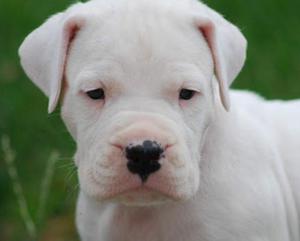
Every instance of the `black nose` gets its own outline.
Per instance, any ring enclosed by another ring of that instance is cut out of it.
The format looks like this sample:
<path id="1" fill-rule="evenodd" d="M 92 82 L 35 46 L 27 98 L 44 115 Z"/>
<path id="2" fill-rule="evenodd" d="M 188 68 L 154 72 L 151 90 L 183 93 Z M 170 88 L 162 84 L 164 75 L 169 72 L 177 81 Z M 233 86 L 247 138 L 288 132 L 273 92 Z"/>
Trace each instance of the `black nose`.
<path id="1" fill-rule="evenodd" d="M 161 155 L 163 152 L 163 150 L 159 144 L 154 141 L 153 141 L 148 140 L 144 141 L 142 145 L 129 145 L 126 149 L 126 157 L 128 161 L 127 165 L 128 169 L 131 173 L 138 174 L 143 182 L 146 182 L 147 179 L 150 174 L 155 172 L 159 170 L 161 166 L 159 162 L 157 161 L 160 159 Z"/>

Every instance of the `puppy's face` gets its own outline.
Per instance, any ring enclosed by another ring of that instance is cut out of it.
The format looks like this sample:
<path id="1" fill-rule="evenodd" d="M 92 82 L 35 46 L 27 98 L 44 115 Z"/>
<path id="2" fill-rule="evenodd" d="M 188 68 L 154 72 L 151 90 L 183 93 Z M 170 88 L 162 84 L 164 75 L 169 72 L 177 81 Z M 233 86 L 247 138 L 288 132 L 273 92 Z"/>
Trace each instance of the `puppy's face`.
<path id="1" fill-rule="evenodd" d="M 75 158 L 78 169 L 81 189 L 88 195 L 100 200 L 116 200 L 133 205 L 146 205 L 158 203 L 168 200 L 185 200 L 194 195 L 199 186 L 201 151 L 207 128 L 214 118 L 215 103 L 221 101 L 225 109 L 229 110 L 228 88 L 243 66 L 246 48 L 246 41 L 238 29 L 213 10 L 196 0 L 117 0 L 113 1 L 99 0 L 92 0 L 85 3 L 74 4 L 64 12 L 54 15 L 26 38 L 19 50 L 22 66 L 29 77 L 49 98 L 49 112 L 53 111 L 59 99 L 62 86 L 64 86 L 63 97 L 62 116 L 69 130 L 77 143 L 77 151 Z M 221 97 L 215 102 L 213 87 L 218 83 L 217 96 Z"/>
<path id="2" fill-rule="evenodd" d="M 96 22 L 86 23 L 85 27 L 79 32 L 70 49 L 66 71 L 67 86 L 62 111 L 64 120 L 77 142 L 76 162 L 78 166 L 80 184 L 83 191 L 99 200 L 108 199 L 116 199 L 129 204 L 149 204 L 169 200 L 183 200 L 192 196 L 197 190 L 199 183 L 199 168 L 201 145 L 212 116 L 213 102 L 211 85 L 213 74 L 213 62 L 209 48 L 202 34 L 192 25 L 183 25 L 175 19 L 168 19 L 161 16 L 148 16 L 135 21 L 135 16 L 128 17 L 118 16 L 111 22 L 100 24 Z"/>

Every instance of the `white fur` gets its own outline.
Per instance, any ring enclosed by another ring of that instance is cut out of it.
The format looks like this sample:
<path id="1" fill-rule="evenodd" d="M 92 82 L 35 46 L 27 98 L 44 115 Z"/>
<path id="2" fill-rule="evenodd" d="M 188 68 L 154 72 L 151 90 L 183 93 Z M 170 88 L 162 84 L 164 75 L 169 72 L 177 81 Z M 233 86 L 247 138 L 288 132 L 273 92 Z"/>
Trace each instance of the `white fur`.
<path id="1" fill-rule="evenodd" d="M 299 156 L 300 130 L 297 117 L 300 117 L 300 102 L 268 102 L 253 93 L 227 90 L 245 62 L 246 41 L 239 30 L 214 11 L 196 0 L 94 0 L 84 4 L 79 3 L 54 16 L 27 37 L 20 49 L 21 62 L 27 74 L 49 97 L 49 112 L 53 111 L 61 94 L 63 96 L 62 115 L 67 127 L 77 143 L 77 151 L 75 157 L 81 189 L 77 209 L 77 226 L 82 241 L 222 241 L 299 241 L 299 224 L 300 196 L 297 185 L 300 181 L 299 168 Z M 139 143 L 146 139 L 156 140 L 165 148 L 165 157 L 160 160 L 162 168 L 150 176 L 146 183 L 142 185 L 138 177 L 127 170 L 124 149 L 129 143 Z M 105 89 L 105 100 L 90 100 L 84 92 L 98 88 Z M 178 100 L 178 94 L 181 88 L 193 89 L 198 92 L 190 101 Z M 229 112 L 229 95 L 233 104 Z"/>

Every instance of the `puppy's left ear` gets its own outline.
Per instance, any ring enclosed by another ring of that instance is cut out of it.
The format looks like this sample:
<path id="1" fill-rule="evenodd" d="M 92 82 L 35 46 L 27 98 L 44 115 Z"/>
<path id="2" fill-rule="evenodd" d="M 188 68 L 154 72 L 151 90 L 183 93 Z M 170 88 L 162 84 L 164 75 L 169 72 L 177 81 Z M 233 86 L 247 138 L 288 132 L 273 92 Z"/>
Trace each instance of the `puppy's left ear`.
<path id="1" fill-rule="evenodd" d="M 27 75 L 49 98 L 48 112 L 50 113 L 55 109 L 60 95 L 62 82 L 66 63 L 68 49 L 70 44 L 76 33 L 83 23 L 83 19 L 79 16 L 70 16 L 64 12 L 54 15 L 38 28 L 31 33 L 23 42 L 19 50 L 19 55 L 21 59 L 21 64 Z"/>
<path id="2" fill-rule="evenodd" d="M 197 26 L 202 32 L 211 50 L 214 63 L 214 67 L 219 86 L 220 98 L 225 109 L 229 111 L 230 107 L 229 90 L 230 86 L 241 70 L 244 64 L 246 56 L 247 41 L 238 28 L 226 20 L 219 14 L 202 3 L 197 2 L 197 12 L 195 17 Z"/>

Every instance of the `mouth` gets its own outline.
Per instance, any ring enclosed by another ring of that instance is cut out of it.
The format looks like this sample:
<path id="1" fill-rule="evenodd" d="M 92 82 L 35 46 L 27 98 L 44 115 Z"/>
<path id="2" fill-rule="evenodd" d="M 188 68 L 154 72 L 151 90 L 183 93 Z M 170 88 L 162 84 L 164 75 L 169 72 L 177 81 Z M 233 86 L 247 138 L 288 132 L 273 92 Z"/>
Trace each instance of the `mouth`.
<path id="1" fill-rule="evenodd" d="M 110 200 L 122 203 L 126 205 L 133 206 L 144 206 L 155 205 L 163 203 L 170 201 L 170 197 L 169 196 L 158 191 L 154 189 L 142 185 L 142 186 L 128 190 L 122 192 L 116 195 L 112 198 Z"/>

